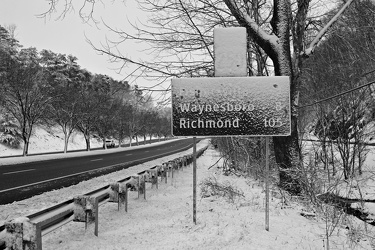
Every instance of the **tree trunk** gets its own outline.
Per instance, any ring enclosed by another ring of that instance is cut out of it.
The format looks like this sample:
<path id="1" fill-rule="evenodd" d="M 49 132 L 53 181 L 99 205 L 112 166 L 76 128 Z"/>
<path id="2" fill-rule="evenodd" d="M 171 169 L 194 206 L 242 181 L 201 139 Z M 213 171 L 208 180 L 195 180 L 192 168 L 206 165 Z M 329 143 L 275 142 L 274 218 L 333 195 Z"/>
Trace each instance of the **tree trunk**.
<path id="1" fill-rule="evenodd" d="M 26 138 L 24 138 L 24 143 L 23 152 L 23 156 L 27 156 L 28 154 L 29 140 Z"/>
<path id="2" fill-rule="evenodd" d="M 90 135 L 89 134 L 85 134 L 84 137 L 85 137 L 86 147 L 86 151 L 90 151 L 91 150 L 90 145 Z"/>
<path id="3" fill-rule="evenodd" d="M 273 137 L 274 150 L 275 154 L 276 161 L 279 167 L 279 183 L 280 187 L 289 192 L 296 195 L 300 194 L 302 190 L 299 181 L 299 166 L 301 161 L 300 154 L 300 149 L 297 132 L 296 126 L 297 118 L 292 116 L 292 125 L 293 123 L 291 136 L 283 137 Z"/>
<path id="4" fill-rule="evenodd" d="M 332 170 L 332 175 L 334 176 L 336 175 L 336 171 L 334 157 L 333 144 L 331 140 L 330 145 L 331 152 L 332 166 L 333 169 Z"/>
<path id="5" fill-rule="evenodd" d="M 32 125 L 26 125 L 25 123 L 22 133 L 22 137 L 24 142 L 23 155 L 23 156 L 27 156 L 28 154 L 29 147 L 29 143 L 31 135 L 32 129 Z"/>
<path id="6" fill-rule="evenodd" d="M 291 15 L 290 2 L 286 0 L 282 0 L 278 1 L 274 1 L 274 14 L 271 21 L 271 24 L 278 39 L 278 47 L 268 53 L 274 63 L 275 76 L 290 76 L 291 118 L 291 135 L 286 137 L 273 137 L 274 148 L 276 161 L 280 168 L 279 177 L 280 181 L 279 185 L 292 194 L 297 195 L 301 193 L 302 189 L 299 180 L 298 172 L 301 161 L 301 152 L 298 137 L 298 128 L 297 124 L 298 120 L 297 99 L 297 86 L 299 86 L 299 80 L 298 73 L 294 75 L 292 64 L 290 45 L 290 23 Z"/>
<path id="7" fill-rule="evenodd" d="M 66 133 L 64 133 L 64 153 L 67 153 L 68 143 L 68 139 L 69 139 Z"/>
<path id="8" fill-rule="evenodd" d="M 122 147 L 121 142 L 122 144 L 122 137 L 119 137 L 118 141 L 119 145 L 119 149 L 120 148 Z"/>

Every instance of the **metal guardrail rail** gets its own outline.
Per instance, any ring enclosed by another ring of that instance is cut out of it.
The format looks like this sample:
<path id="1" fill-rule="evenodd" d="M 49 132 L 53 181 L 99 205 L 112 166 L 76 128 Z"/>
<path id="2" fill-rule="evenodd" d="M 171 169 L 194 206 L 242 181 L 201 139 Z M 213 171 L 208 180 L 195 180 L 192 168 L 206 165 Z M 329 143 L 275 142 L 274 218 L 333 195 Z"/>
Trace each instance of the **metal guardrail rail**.
<path id="1" fill-rule="evenodd" d="M 146 199 L 146 182 L 150 182 L 158 187 L 159 177 L 166 182 L 169 174 L 173 179 L 173 172 L 191 164 L 194 156 L 191 154 L 185 156 L 176 158 L 161 165 L 151 167 L 151 168 L 140 172 L 132 176 L 128 176 L 118 181 L 74 198 L 22 218 L 18 218 L 7 222 L 0 226 L 0 250 L 5 249 L 33 249 L 42 250 L 42 237 L 56 229 L 72 221 L 78 221 L 88 223 L 95 223 L 95 235 L 98 235 L 98 212 L 99 206 L 109 201 L 118 202 L 118 210 L 121 205 L 125 205 L 125 211 L 127 211 L 127 197 L 129 188 L 135 188 L 138 192 L 138 198 L 142 193 Z M 202 155 L 208 146 L 197 151 L 197 158 Z"/>

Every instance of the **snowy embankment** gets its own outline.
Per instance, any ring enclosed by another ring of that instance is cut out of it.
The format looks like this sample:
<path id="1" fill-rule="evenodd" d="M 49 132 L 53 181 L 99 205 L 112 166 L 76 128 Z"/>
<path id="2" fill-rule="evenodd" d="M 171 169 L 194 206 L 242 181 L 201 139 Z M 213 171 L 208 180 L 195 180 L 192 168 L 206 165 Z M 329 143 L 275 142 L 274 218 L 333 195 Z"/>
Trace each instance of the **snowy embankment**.
<path id="1" fill-rule="evenodd" d="M 62 152 L 64 149 L 64 136 L 60 129 L 56 128 L 46 128 L 39 126 L 34 127 L 34 132 L 30 139 L 29 150 L 29 154 L 41 153 L 50 152 Z M 68 150 L 84 150 L 86 147 L 85 140 L 82 134 L 78 132 L 74 132 L 69 139 Z M 0 145 L 0 156 L 7 156 L 22 155 L 23 148 L 23 144 L 17 149 L 7 147 L 1 144 Z M 102 141 L 93 138 L 90 141 L 92 148 L 102 147 Z"/>
<path id="2" fill-rule="evenodd" d="M 321 218 L 308 219 L 300 215 L 302 207 L 296 203 L 291 203 L 286 207 L 277 196 L 277 190 L 273 189 L 270 207 L 270 232 L 265 231 L 264 191 L 262 183 L 241 177 L 225 176 L 215 167 L 209 168 L 217 162 L 220 156 L 213 148 L 209 148 L 197 161 L 198 171 L 198 184 L 208 178 L 214 178 L 220 183 L 228 182 L 244 193 L 244 197 L 238 198 L 231 202 L 222 197 L 212 196 L 201 197 L 198 187 L 197 218 L 197 224 L 193 224 L 192 211 L 192 166 L 185 168 L 183 172 L 178 172 L 172 182 L 159 184 L 159 189 L 148 189 L 147 194 L 147 200 L 137 198 L 135 191 L 130 197 L 128 212 L 118 211 L 115 204 L 107 203 L 100 208 L 99 221 L 99 237 L 94 236 L 92 227 L 85 231 L 83 223 L 71 223 L 45 236 L 43 240 L 44 249 L 190 249 L 324 249 L 323 235 L 325 234 L 325 225 Z M 351 249 L 346 237 L 348 231 L 343 228 L 338 228 L 331 237 L 331 249 Z M 366 249 L 371 249 L 368 242 L 362 240 L 359 244 Z"/>
<path id="3" fill-rule="evenodd" d="M 209 168 L 221 158 L 214 149 L 210 148 L 198 160 L 198 184 L 208 178 L 214 178 L 220 183 L 228 182 L 243 192 L 244 196 L 231 203 L 222 197 L 210 196 L 202 199 L 198 185 L 197 225 L 193 224 L 192 213 L 192 166 L 185 168 L 183 172 L 179 172 L 172 182 L 161 183 L 158 190 L 147 188 L 147 200 L 137 199 L 136 192 L 130 192 L 129 212 L 117 211 L 117 205 L 108 202 L 99 208 L 99 237 L 94 237 L 93 227 L 85 231 L 83 223 L 72 222 L 53 232 L 43 237 L 43 249 L 220 249 L 325 249 L 325 219 L 319 216 L 308 219 L 300 215 L 301 211 L 307 209 L 295 202 L 289 201 L 287 207 L 282 201 L 278 189 L 274 187 L 271 192 L 270 217 L 270 232 L 265 231 L 265 196 L 262 182 L 243 177 L 223 176 L 216 166 Z M 0 224 L 8 220 L 28 215 L 101 187 L 135 173 L 183 155 L 192 153 L 192 149 L 110 174 L 79 183 L 70 187 L 51 191 L 22 201 L 0 206 Z M 0 165 L 21 162 L 64 157 L 72 157 L 84 154 L 95 154 L 110 153 L 116 150 L 129 150 L 124 148 L 117 149 L 49 155 L 11 158 L 4 158 L 0 160 Z M 348 239 L 351 233 L 343 226 L 337 226 L 330 238 L 331 249 L 353 249 L 354 245 Z M 50 144 L 52 139 L 43 139 L 41 145 L 36 144 L 34 148 L 36 152 L 44 151 L 44 148 L 51 148 Z M 361 237 L 357 243 L 358 249 L 372 249 L 369 242 L 365 237 Z M 370 151 L 366 163 L 368 167 L 375 165 L 375 155 Z M 198 143 L 198 148 L 207 145 L 208 141 Z M 367 233 L 373 234 L 371 225 Z M 61 147 L 61 142 L 56 142 L 56 147 Z"/>
<path id="4" fill-rule="evenodd" d="M 193 224 L 192 211 L 192 165 L 176 174 L 174 179 L 166 184 L 161 182 L 158 189 L 151 189 L 148 185 L 147 200 L 137 198 L 136 192 L 130 192 L 128 212 L 122 211 L 117 211 L 117 205 L 112 203 L 105 203 L 99 210 L 99 237 L 94 237 L 92 225 L 86 231 L 83 223 L 71 222 L 43 237 L 43 249 L 154 249 L 324 249 L 325 224 L 322 218 L 307 219 L 301 216 L 302 206 L 292 202 L 285 206 L 276 187 L 271 191 L 270 216 L 270 232 L 265 231 L 265 207 L 263 183 L 242 177 L 224 176 L 216 166 L 212 167 L 220 158 L 219 153 L 210 147 L 197 161 L 198 171 L 198 184 L 208 178 L 214 178 L 220 183 L 229 183 L 243 192 L 244 197 L 236 198 L 233 203 L 222 197 L 206 195 L 202 199 L 198 185 L 197 224 Z M 128 175 L 141 171 L 146 168 L 191 152 L 187 151 L 153 161 L 111 174 L 95 178 L 64 189 L 56 190 L 22 201 L 0 206 L 1 219 L 4 220 L 26 215 L 86 192 L 100 187 Z M 339 226 L 330 239 L 331 249 L 353 249 L 347 240 L 348 230 Z M 368 241 L 360 241 L 359 244 L 366 249 L 371 249 Z M 205 146 L 208 140 L 198 143 L 198 148 Z"/>

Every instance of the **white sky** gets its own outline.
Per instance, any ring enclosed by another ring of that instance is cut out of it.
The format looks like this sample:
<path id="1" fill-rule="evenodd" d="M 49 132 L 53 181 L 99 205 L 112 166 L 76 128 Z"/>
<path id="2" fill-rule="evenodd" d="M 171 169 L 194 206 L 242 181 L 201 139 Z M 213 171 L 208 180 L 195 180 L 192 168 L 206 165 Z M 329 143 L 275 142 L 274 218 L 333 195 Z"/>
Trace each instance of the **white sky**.
<path id="1" fill-rule="evenodd" d="M 43 49 L 47 49 L 57 53 L 71 54 L 77 57 L 79 65 L 93 73 L 102 74 L 106 74 L 118 80 L 123 80 L 131 70 L 125 70 L 120 76 L 114 69 L 119 66 L 109 63 L 107 56 L 97 54 L 86 41 L 85 34 L 98 48 L 104 42 L 109 33 L 103 25 L 99 26 L 84 24 L 80 18 L 78 13 L 80 5 L 83 1 L 72 1 L 77 3 L 75 11 L 69 14 L 62 20 L 56 20 L 62 8 L 61 6 L 50 18 L 45 19 L 36 17 L 50 8 L 46 0 L 0 0 L 0 25 L 5 25 L 16 24 L 16 37 L 24 47 L 36 47 L 39 51 Z M 138 10 L 136 1 L 132 0 L 126 1 L 106 1 L 105 6 L 99 1 L 96 6 L 95 13 L 97 20 L 101 21 L 100 17 L 107 23 L 122 29 L 129 27 L 127 19 L 133 22 L 145 16 Z M 135 59 L 142 57 L 142 52 L 137 53 L 138 45 L 131 44 L 127 47 L 126 51 L 122 51 L 123 54 Z M 147 85 L 147 83 L 137 82 L 131 84 Z M 61 3 L 66 1 L 60 0 Z"/>

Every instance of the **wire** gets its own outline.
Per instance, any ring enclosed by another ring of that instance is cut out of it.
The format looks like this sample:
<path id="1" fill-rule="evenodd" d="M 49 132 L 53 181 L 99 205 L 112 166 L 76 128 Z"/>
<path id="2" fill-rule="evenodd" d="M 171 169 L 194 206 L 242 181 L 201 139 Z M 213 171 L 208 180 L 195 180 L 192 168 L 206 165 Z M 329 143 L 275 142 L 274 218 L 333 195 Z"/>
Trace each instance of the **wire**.
<path id="1" fill-rule="evenodd" d="M 307 107 L 312 106 L 325 101 L 330 100 L 335 98 L 349 93 L 357 90 L 367 86 L 371 85 L 375 83 L 375 81 L 373 81 L 368 83 L 357 87 L 341 93 L 318 101 L 313 103 L 298 107 L 297 107 L 298 109 Z"/>

